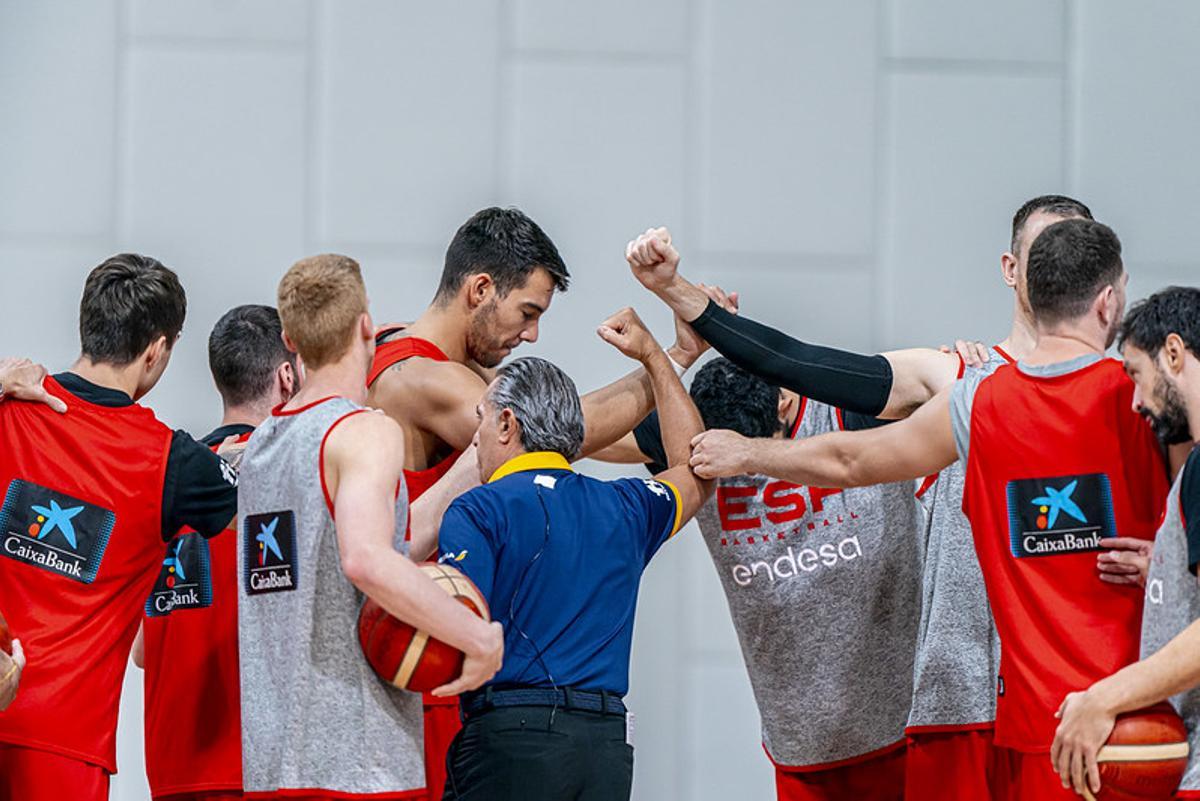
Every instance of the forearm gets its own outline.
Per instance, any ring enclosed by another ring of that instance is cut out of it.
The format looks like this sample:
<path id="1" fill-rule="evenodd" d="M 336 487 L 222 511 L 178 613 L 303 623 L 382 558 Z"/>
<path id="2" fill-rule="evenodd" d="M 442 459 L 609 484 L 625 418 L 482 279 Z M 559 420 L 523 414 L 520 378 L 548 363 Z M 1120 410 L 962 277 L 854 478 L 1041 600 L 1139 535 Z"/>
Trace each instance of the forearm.
<path id="1" fill-rule="evenodd" d="M 801 485 L 827 487 L 842 487 L 855 486 L 855 459 L 852 451 L 840 445 L 847 435 L 840 432 L 801 440 L 775 439 L 754 439 L 749 441 L 750 445 L 743 465 L 745 473 L 766 475 Z"/>
<path id="2" fill-rule="evenodd" d="M 487 626 L 482 620 L 435 585 L 413 562 L 391 548 L 381 548 L 374 552 L 361 554 L 363 561 L 357 568 L 346 571 L 352 582 L 393 616 L 464 652 L 476 653 L 486 649 Z"/>
<path id="3" fill-rule="evenodd" d="M 893 383 L 891 363 L 881 355 L 868 356 L 806 343 L 743 316 L 731 314 L 710 301 L 701 315 L 690 323 L 696 332 L 733 363 L 774 385 L 789 389 L 802 395 L 843 409 L 873 416 L 879 416 L 888 405 Z"/>
<path id="4" fill-rule="evenodd" d="M 411 505 L 409 515 L 411 540 L 409 546 L 412 560 L 419 562 L 429 558 L 438 548 L 438 534 L 444 513 L 455 498 L 479 484 L 478 464 L 474 449 L 470 448 L 464 453 L 450 470 Z"/>
<path id="5" fill-rule="evenodd" d="M 659 412 L 661 433 L 669 467 L 687 465 L 691 454 L 691 440 L 705 429 L 697 408 L 680 381 L 665 354 L 660 351 L 645 362 L 645 366 L 651 382 L 654 400 Z"/>
<path id="6" fill-rule="evenodd" d="M 632 430 L 653 409 L 654 395 L 650 378 L 645 369 L 640 368 L 613 383 L 591 392 L 580 399 L 585 423 L 585 436 L 579 458 L 586 457 L 615 443 Z"/>
<path id="7" fill-rule="evenodd" d="M 1143 708 L 1200 685 L 1200 621 L 1195 621 L 1157 652 L 1143 660 L 1132 664 L 1093 685 L 1088 693 L 1094 693 L 1105 708 L 1116 714 Z"/>

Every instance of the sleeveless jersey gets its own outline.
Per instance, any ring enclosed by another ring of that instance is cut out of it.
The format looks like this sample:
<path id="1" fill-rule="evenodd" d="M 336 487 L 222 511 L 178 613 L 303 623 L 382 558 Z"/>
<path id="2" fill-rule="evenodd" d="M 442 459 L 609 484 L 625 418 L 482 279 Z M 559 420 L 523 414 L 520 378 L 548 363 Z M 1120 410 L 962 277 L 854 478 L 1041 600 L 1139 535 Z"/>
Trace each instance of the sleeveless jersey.
<path id="1" fill-rule="evenodd" d="M 239 593 L 238 606 L 245 792 L 311 791 L 315 793 L 380 794 L 379 798 L 422 797 L 424 782 L 421 698 L 387 685 L 374 674 L 362 654 L 356 635 L 357 616 L 365 596 L 342 574 L 336 532 L 321 465 L 325 439 L 335 425 L 363 408 L 343 398 L 329 398 L 292 411 L 276 410 L 254 433 L 243 457 L 239 493 L 238 570 Z M 407 513 L 407 495 L 398 493 L 395 546 L 402 551 Z"/>
<path id="2" fill-rule="evenodd" d="M 154 587 L 146 601 L 143 623 L 145 660 L 145 711 L 144 718 L 146 774 L 153 796 L 218 791 L 239 791 L 242 787 L 240 702 L 238 662 L 236 529 L 229 529 L 207 541 L 195 531 L 185 531 L 167 545 Z M 240 435 L 237 442 L 247 442 L 250 433 Z"/>
<path id="3" fill-rule="evenodd" d="M 999 658 L 999 640 L 992 618 L 969 523 L 962 509 L 966 464 L 960 460 L 940 471 L 935 482 L 924 493 L 927 515 L 925 526 L 926 555 L 922 583 L 921 618 L 915 662 L 912 707 L 908 723 L 909 734 L 990 727 L 995 717 L 995 692 Z M 997 348 L 991 348 L 988 361 L 979 367 L 963 367 L 958 378 L 977 383 L 1012 359 Z"/>
<path id="4" fill-rule="evenodd" d="M 1142 626 L 1141 657 L 1146 658 L 1160 649 L 1200 617 L 1200 581 L 1189 570 L 1188 541 L 1180 496 L 1183 474 L 1181 470 L 1168 498 L 1163 520 L 1155 539 L 1151 564 L 1146 583 Z M 1170 699 L 1185 721 L 1189 735 L 1189 753 L 1188 766 L 1178 790 L 1200 790 L 1200 688 L 1194 688 Z"/>
<path id="5" fill-rule="evenodd" d="M 1067 693 L 1089 685 L 1137 659 L 1143 594 L 1137 587 L 1112 585 L 1099 580 L 1095 563 L 1100 539 L 1117 535 L 1151 539 L 1167 493 L 1165 469 L 1157 442 L 1148 424 L 1131 407 L 1134 386 L 1117 360 L 1088 356 L 1050 366 L 1005 365 L 977 384 L 959 381 L 952 393 L 951 413 L 959 454 L 967 460 L 964 501 L 1002 646 L 996 717 L 995 744 L 1032 753 L 1048 751 L 1057 723 L 1053 715 Z"/>
<path id="6" fill-rule="evenodd" d="M 379 340 L 401 329 L 393 327 L 380 330 L 376 335 L 377 343 L 375 354 L 367 379 L 368 387 L 372 385 L 379 376 L 391 366 L 413 357 L 422 357 L 441 362 L 446 362 L 450 359 L 433 343 L 417 337 L 406 337 L 380 342 Z M 405 480 L 408 490 L 410 503 L 416 500 L 450 470 L 462 452 L 456 450 L 436 465 L 419 471 L 404 470 Z"/>
<path id="7" fill-rule="evenodd" d="M 0 521 L 0 607 L 29 659 L 16 700 L 0 717 L 0 742 L 49 751 L 115 771 L 115 736 L 122 681 L 144 603 L 163 553 L 161 526 L 164 481 L 172 432 L 143 406 L 106 407 L 81 400 L 48 376 L 44 383 L 47 391 L 67 402 L 68 412 L 61 415 L 40 404 L 6 401 L 0 404 L 0 488 L 5 492 Z"/>
<path id="8" fill-rule="evenodd" d="M 715 496 L 697 514 L 700 529 L 722 583 L 761 716 L 764 746 L 772 760 L 782 767 L 815 769 L 871 755 L 902 742 L 912 694 L 913 658 L 917 633 L 922 555 L 920 512 L 912 481 L 843 490 L 800 486 L 761 475 L 720 479 Z M 840 429 L 840 415 L 834 408 L 809 400 L 803 403 L 792 437 L 805 438 Z"/>

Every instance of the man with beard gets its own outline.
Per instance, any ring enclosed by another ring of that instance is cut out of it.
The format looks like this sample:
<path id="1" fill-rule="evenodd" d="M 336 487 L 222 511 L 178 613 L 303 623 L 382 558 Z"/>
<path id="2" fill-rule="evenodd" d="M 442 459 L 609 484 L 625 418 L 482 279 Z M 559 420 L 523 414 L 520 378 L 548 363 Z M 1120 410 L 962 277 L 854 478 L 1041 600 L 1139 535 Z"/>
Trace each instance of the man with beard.
<path id="1" fill-rule="evenodd" d="M 433 303 L 409 327 L 386 327 L 378 332 L 375 358 L 368 376 L 368 405 L 383 410 L 404 428 L 406 447 L 404 466 L 410 501 L 414 501 L 449 469 L 471 441 L 477 427 L 476 409 L 486 390 L 492 369 L 522 343 L 537 341 L 540 316 L 548 310 L 555 292 L 567 290 L 570 274 L 554 243 L 534 221 L 517 209 L 486 208 L 461 225 L 447 249 L 442 277 Z M 626 435 L 653 407 L 653 394 L 648 375 L 640 369 L 613 383 L 580 398 L 587 431 L 578 457 L 585 457 Z M 426 765 L 431 798 L 440 798 L 445 779 L 445 754 L 460 726 L 456 699 L 426 698 Z M 699 353 L 677 345 L 667 352 L 679 370 L 690 365 Z M 413 553 L 417 560 L 429 554 Z"/>
<path id="2" fill-rule="evenodd" d="M 1068 694 L 1058 713 L 1061 720 L 1052 749 L 1052 758 L 1063 782 L 1082 792 L 1085 785 L 1094 793 L 1101 791 L 1096 756 L 1111 731 L 1117 714 L 1139 709 L 1170 698 L 1185 720 L 1189 733 L 1190 759 L 1176 798 L 1200 798 L 1200 582 L 1196 579 L 1200 558 L 1200 449 L 1193 448 L 1169 495 L 1163 520 L 1157 534 L 1148 571 L 1142 627 L 1141 660 L 1094 684 L 1085 691 Z M 1133 307 L 1122 324 L 1121 343 L 1126 371 L 1136 384 L 1133 406 L 1149 419 L 1161 439 L 1170 445 L 1200 438 L 1200 289 L 1171 287 L 1153 295 Z"/>
<path id="3" fill-rule="evenodd" d="M 1118 362 L 1102 356 L 1116 335 L 1124 305 L 1126 280 L 1119 240 L 1107 225 L 1072 218 L 1049 226 L 1033 241 L 1025 281 L 1038 338 L 1036 347 L 1016 365 L 1004 365 L 989 376 L 959 381 L 903 421 L 867 431 L 833 433 L 800 441 L 752 440 L 727 431 L 709 431 L 694 440 L 692 465 L 703 478 L 760 473 L 811 486 L 855 487 L 930 475 L 961 458 L 966 461 L 965 506 L 1002 647 L 995 730 L 996 763 L 992 794 L 1001 799 L 1075 798 L 1062 787 L 1047 758 L 1054 735 L 1054 712 L 1066 692 L 1109 674 L 1136 659 L 1142 596 L 1134 587 L 1097 582 L 1095 560 L 1103 539 L 1120 535 L 1150 539 L 1167 492 L 1164 462 L 1152 431 L 1131 408 L 1134 388 Z"/>

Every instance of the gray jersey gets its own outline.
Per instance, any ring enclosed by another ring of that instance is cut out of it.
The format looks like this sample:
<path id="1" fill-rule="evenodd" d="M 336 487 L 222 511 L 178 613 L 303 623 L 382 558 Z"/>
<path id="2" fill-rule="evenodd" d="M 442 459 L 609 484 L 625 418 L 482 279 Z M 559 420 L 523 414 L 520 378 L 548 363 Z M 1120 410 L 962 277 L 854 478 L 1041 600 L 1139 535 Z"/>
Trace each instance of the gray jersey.
<path id="1" fill-rule="evenodd" d="M 363 657 L 356 635 L 357 615 L 364 597 L 342 573 L 334 523 L 326 500 L 319 459 L 325 436 L 339 419 L 362 408 L 344 398 L 333 398 L 292 414 L 272 415 L 253 433 L 243 458 L 239 491 L 239 637 L 244 791 L 270 792 L 282 789 L 309 789 L 354 794 L 397 792 L 424 787 L 422 706 L 420 696 L 398 690 L 378 679 Z M 395 547 L 403 549 L 407 515 L 407 493 L 401 484 L 397 502 Z"/>
<path id="2" fill-rule="evenodd" d="M 721 479 L 715 496 L 698 513 L 699 525 L 723 586 L 761 716 L 764 744 L 774 762 L 787 766 L 814 766 L 860 756 L 901 741 L 911 701 L 913 662 L 920 600 L 921 514 L 911 481 L 842 491 L 801 486 L 761 476 Z M 809 400 L 802 409 L 796 438 L 810 437 L 840 428 L 836 409 Z"/>
<path id="3" fill-rule="evenodd" d="M 966 462 L 961 460 L 942 470 L 933 485 L 927 490 L 926 560 L 922 583 L 921 621 L 915 662 L 914 687 L 909 727 L 964 727 L 994 721 L 1000 644 L 991 613 L 969 521 L 962 509 Z M 976 385 L 1008 361 L 993 347 L 985 364 L 978 368 L 965 367 L 961 380 Z"/>
<path id="4" fill-rule="evenodd" d="M 1156 535 L 1151 563 L 1147 578 L 1142 625 L 1141 657 L 1145 658 L 1159 650 L 1200 616 L 1200 581 L 1188 570 L 1188 541 L 1181 508 L 1180 493 L 1184 472 L 1180 471 L 1168 497 L 1164 519 Z M 1188 726 L 1190 751 L 1187 770 L 1180 785 L 1179 790 L 1200 790 L 1200 688 L 1195 688 L 1170 699 Z"/>

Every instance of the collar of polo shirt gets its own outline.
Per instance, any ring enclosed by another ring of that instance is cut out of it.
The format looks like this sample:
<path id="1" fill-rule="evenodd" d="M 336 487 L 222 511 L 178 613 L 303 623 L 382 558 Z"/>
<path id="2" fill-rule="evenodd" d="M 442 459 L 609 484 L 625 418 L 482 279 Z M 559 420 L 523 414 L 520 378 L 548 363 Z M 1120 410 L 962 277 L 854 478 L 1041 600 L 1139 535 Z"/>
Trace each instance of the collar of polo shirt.
<path id="1" fill-rule="evenodd" d="M 525 453 L 512 458 L 497 469 L 489 479 L 487 483 L 492 483 L 515 473 L 528 471 L 543 470 L 572 470 L 568 461 L 560 454 L 555 452 L 539 451 Z"/>

